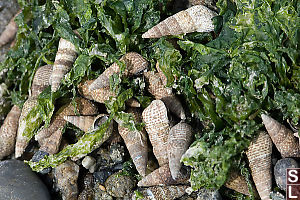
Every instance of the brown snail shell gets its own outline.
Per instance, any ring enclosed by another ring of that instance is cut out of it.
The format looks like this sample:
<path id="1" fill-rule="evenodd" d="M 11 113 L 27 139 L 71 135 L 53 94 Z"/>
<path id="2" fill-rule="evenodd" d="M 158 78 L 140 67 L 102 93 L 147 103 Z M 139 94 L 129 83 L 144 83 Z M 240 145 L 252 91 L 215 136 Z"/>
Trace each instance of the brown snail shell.
<path id="1" fill-rule="evenodd" d="M 51 78 L 52 70 L 53 69 L 52 65 L 44 65 L 46 66 L 39 67 L 36 72 L 33 79 L 31 89 L 31 96 L 38 96 L 45 88 L 49 86 L 51 82 Z"/>
<path id="2" fill-rule="evenodd" d="M 236 191 L 240 193 L 244 194 L 248 196 L 250 195 L 248 188 L 248 186 L 245 178 L 237 172 L 236 171 L 232 171 L 234 172 L 231 172 L 228 179 L 225 183 L 224 185 L 228 188 Z"/>
<path id="3" fill-rule="evenodd" d="M 142 35 L 142 38 L 159 38 L 163 36 L 170 35 L 176 35 L 189 33 L 194 32 L 209 32 L 214 30 L 214 26 L 213 23 L 212 18 L 216 16 L 217 14 L 204 6 L 200 5 L 197 5 L 192 7 L 185 10 L 179 12 L 169 17 L 152 28 Z"/>
<path id="4" fill-rule="evenodd" d="M 75 108 L 71 101 L 70 103 L 60 108 L 54 116 L 50 123 L 49 127 L 44 127 L 39 131 L 35 137 L 35 138 L 39 143 L 40 144 L 42 149 L 48 149 L 48 153 L 57 151 L 59 147 L 61 138 L 62 131 L 57 131 L 63 129 L 67 122 L 64 120 L 64 116 L 71 115 L 75 115 Z M 83 98 L 76 98 L 75 101 L 77 106 L 76 107 L 76 112 L 83 115 L 96 115 L 97 113 L 97 109 L 95 105 L 88 100 Z M 50 150 L 50 144 L 49 146 L 47 145 L 51 143 L 51 144 L 55 144 Z M 51 135 L 54 134 L 53 136 Z"/>
<path id="5" fill-rule="evenodd" d="M 189 187 L 185 185 L 178 185 L 176 186 L 155 186 L 144 189 L 140 191 L 142 194 L 144 198 L 141 199 L 144 200 L 148 200 L 152 199 L 159 200 L 173 200 L 179 198 L 185 194 L 186 193 L 185 190 Z"/>
<path id="6" fill-rule="evenodd" d="M 88 80 L 81 82 L 78 86 L 79 93 L 84 97 L 90 100 L 93 100 L 100 103 L 106 103 L 104 102 L 110 99 L 110 97 L 115 97 L 116 95 L 115 93 L 108 88 L 94 89 L 96 90 L 91 91 L 88 89 L 90 85 L 95 81 L 93 80 Z"/>
<path id="7" fill-rule="evenodd" d="M 171 175 L 170 169 L 168 164 L 165 164 L 152 172 L 152 173 L 149 174 L 140 181 L 138 182 L 138 186 L 141 187 L 145 187 L 161 185 L 171 185 L 182 184 L 186 184 L 189 178 L 189 174 L 184 172 L 180 172 L 176 179 L 173 179 Z"/>
<path id="8" fill-rule="evenodd" d="M 126 66 L 125 70 L 123 73 L 124 76 L 128 76 L 137 75 L 148 68 L 148 62 L 139 54 L 135 52 L 130 52 L 126 54 L 120 59 L 120 61 L 124 61 Z M 89 87 L 89 90 L 92 91 L 96 89 L 106 88 L 110 86 L 109 83 L 109 78 L 114 74 L 116 74 L 120 72 L 120 68 L 118 64 L 114 63 L 104 71 Z"/>
<path id="9" fill-rule="evenodd" d="M 123 127 L 119 124 L 118 127 L 119 133 L 123 139 L 125 143 L 127 148 L 139 174 L 143 176 L 146 176 L 146 167 L 148 158 L 147 137 L 145 130 L 140 131 L 136 130 L 137 131 L 131 131 L 127 128 Z M 132 113 L 135 119 L 135 122 L 139 122 L 138 123 L 142 122 L 142 117 L 141 113 L 139 109 L 130 108 L 127 112 Z"/>
<path id="10" fill-rule="evenodd" d="M 24 103 L 19 120 L 17 135 L 15 149 L 15 156 L 16 158 L 20 157 L 23 153 L 28 144 L 31 139 L 26 136 L 23 135 L 24 131 L 26 130 L 27 124 L 26 126 L 27 121 L 26 117 L 37 104 L 38 103 L 37 98 L 33 97 L 29 97 L 25 103 Z M 30 119 L 33 121 L 37 120 L 38 116 L 37 114 L 36 117 L 34 119 Z"/>
<path id="11" fill-rule="evenodd" d="M 161 166 L 168 163 L 167 144 L 168 146 L 168 136 L 170 128 L 169 122 L 167 114 L 167 110 L 164 103 L 160 100 L 154 100 L 143 112 L 142 114 L 143 120 L 145 124 L 145 128 L 149 136 L 150 141 L 153 147 L 153 152 L 160 165 Z"/>
<path id="12" fill-rule="evenodd" d="M 50 134 L 52 135 L 44 139 L 40 145 L 40 151 L 46 152 L 50 154 L 54 154 L 58 152 L 61 143 L 63 131 L 62 128 L 60 128 L 56 130 L 55 129 L 54 133 Z"/>
<path id="13" fill-rule="evenodd" d="M 169 165 L 172 177 L 175 179 L 177 178 L 179 173 L 180 173 L 181 163 L 180 161 L 182 156 L 187 150 L 192 140 L 192 127 L 188 124 L 181 122 L 176 125 L 172 127 L 169 133 L 168 146 L 168 155 Z"/>
<path id="14" fill-rule="evenodd" d="M 14 152 L 16 138 L 17 134 L 17 130 L 19 121 L 19 118 L 21 114 L 21 111 L 18 106 L 14 105 L 6 117 L 1 127 L 0 132 L 0 160 Z"/>
<path id="15" fill-rule="evenodd" d="M 272 176 L 271 163 L 272 145 L 272 141 L 270 137 L 267 133 L 263 132 L 260 132 L 258 136 L 252 141 L 246 153 L 247 156 L 249 161 L 249 165 L 253 179 L 260 197 L 263 200 L 269 200 L 270 198 L 270 194 L 272 187 Z"/>
<path id="16" fill-rule="evenodd" d="M 54 92 L 58 90 L 61 81 L 64 77 L 66 73 L 70 70 L 73 64 L 76 59 L 77 55 L 75 46 L 70 42 L 62 38 L 61 38 L 59 42 L 58 49 L 57 54 L 56 52 L 55 62 L 54 62 L 51 80 L 51 86 L 52 92 Z"/>
<path id="17" fill-rule="evenodd" d="M 189 0 L 189 5 L 193 6 L 198 5 L 202 5 L 207 7 L 212 10 L 217 11 L 216 2 L 215 0 Z"/>
<path id="18" fill-rule="evenodd" d="M 58 166 L 54 169 L 54 176 L 56 181 L 56 185 L 62 195 L 62 198 L 66 200 L 77 200 L 78 191 L 77 182 L 79 174 L 79 167 L 76 163 L 69 160 L 68 160 Z"/>
<path id="19" fill-rule="evenodd" d="M 131 98 L 129 99 L 125 102 L 126 106 L 134 108 L 140 108 L 141 106 L 142 105 L 138 102 L 139 101 L 134 98 Z"/>
<path id="20" fill-rule="evenodd" d="M 18 11 L 16 15 L 12 18 L 5 28 L 4 30 L 0 36 L 0 47 L 1 47 L 7 44 L 14 39 L 18 29 L 18 25 L 16 24 L 15 19 L 21 12 L 23 10 L 19 10 L 21 11 Z"/>
<path id="21" fill-rule="evenodd" d="M 273 142 L 282 156 L 283 157 L 300 157 L 300 150 L 299 143 L 295 137 L 294 136 L 293 132 L 269 116 L 262 114 L 261 116 L 266 129 L 270 136 Z"/>

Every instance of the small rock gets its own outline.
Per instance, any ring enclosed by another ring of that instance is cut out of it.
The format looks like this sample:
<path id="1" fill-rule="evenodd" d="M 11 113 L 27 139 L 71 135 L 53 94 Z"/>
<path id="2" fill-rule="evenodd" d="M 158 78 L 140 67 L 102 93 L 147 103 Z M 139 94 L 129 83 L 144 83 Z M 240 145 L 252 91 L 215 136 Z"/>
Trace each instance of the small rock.
<path id="1" fill-rule="evenodd" d="M 278 160 L 274 168 L 274 174 L 277 185 L 279 188 L 285 191 L 286 189 L 286 169 L 289 168 L 298 168 L 299 166 L 297 162 L 294 159 L 290 158 L 286 158 Z"/>
<path id="2" fill-rule="evenodd" d="M 124 160 L 124 155 L 125 153 L 124 146 L 120 146 L 122 145 L 115 143 L 117 144 L 112 144 L 110 148 L 110 157 L 114 164 L 122 163 Z"/>
<path id="3" fill-rule="evenodd" d="M 96 165 L 96 161 L 93 157 L 89 156 L 85 156 L 85 157 L 82 161 L 82 166 L 90 171 L 90 173 L 93 173 L 95 171 Z"/>
<path id="4" fill-rule="evenodd" d="M 96 181 L 101 184 L 104 184 L 108 177 L 112 175 L 114 173 L 112 172 L 108 169 L 106 169 L 96 172 L 94 172 L 93 175 Z"/>
<path id="5" fill-rule="evenodd" d="M 29 166 L 25 164 L 21 161 L 15 160 L 8 160 L 0 162 L 0 199 L 27 200 L 40 199 L 47 200 L 51 199 L 48 191 L 46 187 L 42 181 L 38 177 L 30 168 Z"/>
<path id="6" fill-rule="evenodd" d="M 286 199 L 285 196 L 278 192 L 274 193 L 276 192 L 272 192 L 271 191 L 270 196 L 272 199 L 273 200 L 285 200 Z"/>
<path id="7" fill-rule="evenodd" d="M 93 191 L 94 189 L 94 199 L 92 200 L 113 200 L 113 197 L 107 193 L 108 192 L 102 190 L 102 185 L 98 184 L 95 184 Z"/>
<path id="8" fill-rule="evenodd" d="M 107 191 L 111 196 L 116 197 L 124 197 L 129 195 L 132 193 L 133 189 L 136 185 L 136 183 L 134 179 L 132 177 L 123 175 L 119 172 L 112 175 L 106 180 L 105 185 Z"/>
<path id="9" fill-rule="evenodd" d="M 211 190 L 204 188 L 202 188 L 198 191 L 197 200 L 220 200 L 222 199 L 220 193 L 216 190 Z"/>
<path id="10" fill-rule="evenodd" d="M 31 160 L 33 162 L 38 162 L 43 159 L 47 154 L 48 157 L 49 153 L 43 151 L 37 150 L 39 151 L 35 152 Z M 48 168 L 46 168 L 40 171 L 39 173 L 43 174 L 47 174 L 50 173 L 51 169 L 49 166 Z"/>

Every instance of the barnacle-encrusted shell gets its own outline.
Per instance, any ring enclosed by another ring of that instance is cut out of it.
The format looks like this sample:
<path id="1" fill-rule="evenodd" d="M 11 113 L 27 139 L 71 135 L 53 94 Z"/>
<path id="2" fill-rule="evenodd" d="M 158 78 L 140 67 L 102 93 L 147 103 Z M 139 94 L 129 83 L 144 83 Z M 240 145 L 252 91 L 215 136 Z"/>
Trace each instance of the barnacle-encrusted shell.
<path id="1" fill-rule="evenodd" d="M 59 189 L 62 195 L 63 200 L 77 200 L 78 191 L 77 182 L 78 177 L 79 173 L 79 166 L 75 163 L 71 161 L 68 160 L 66 161 L 55 168 L 54 173 L 57 188 Z"/>
<path id="2" fill-rule="evenodd" d="M 136 75 L 140 73 L 148 68 L 148 62 L 139 54 L 135 52 L 130 52 L 126 54 L 119 60 L 125 62 L 126 67 L 123 73 L 124 76 L 129 76 Z M 104 71 L 89 87 L 89 90 L 92 91 L 96 89 L 99 89 L 109 87 L 109 78 L 114 74 L 116 74 L 120 72 L 120 68 L 118 64 L 114 63 Z"/>
<path id="3" fill-rule="evenodd" d="M 249 161 L 249 165 L 253 179 L 260 197 L 263 200 L 270 200 L 269 196 L 272 188 L 272 178 L 271 163 L 272 145 L 272 141 L 270 137 L 267 133 L 263 132 L 260 132 L 258 136 L 252 141 L 246 153 Z"/>
<path id="4" fill-rule="evenodd" d="M 39 67 L 36 72 L 33 79 L 31 89 L 31 96 L 38 96 L 45 88 L 49 86 L 51 82 L 52 66 L 53 65 L 44 65 L 46 66 Z"/>
<path id="5" fill-rule="evenodd" d="M 149 174 L 140 181 L 138 182 L 138 186 L 141 187 L 145 187 L 161 185 L 171 185 L 182 184 L 186 184 L 189 178 L 189 173 L 184 172 L 180 172 L 177 177 L 176 179 L 173 179 L 171 175 L 170 169 L 168 164 L 165 164 L 152 172 L 152 173 Z"/>
<path id="6" fill-rule="evenodd" d="M 167 114 L 167 110 L 164 103 L 160 100 L 154 100 L 143 112 L 142 114 L 145 125 L 146 130 L 149 136 L 150 141 L 153 147 L 153 152 L 155 156 L 158 161 L 160 166 L 164 165 L 164 164 L 168 163 L 167 144 L 168 140 L 168 136 L 170 128 L 169 122 Z"/>
<path id="7" fill-rule="evenodd" d="M 176 125 L 172 127 L 169 134 L 168 145 L 168 153 L 169 165 L 171 173 L 173 178 L 176 179 L 180 171 L 181 165 L 180 161 L 182 156 L 187 150 L 192 140 L 192 127 L 188 124 L 181 122 Z"/>
<path id="8" fill-rule="evenodd" d="M 197 5 L 187 9 L 179 12 L 169 17 L 155 26 L 142 35 L 142 38 L 159 38 L 163 36 L 170 35 L 177 35 L 185 33 L 198 32 L 209 32 L 214 30 L 214 26 L 212 20 L 213 17 L 217 15 L 217 14 L 206 7 L 201 5 Z"/>
<path id="9" fill-rule="evenodd" d="M 11 110 L 6 117 L 1 127 L 0 132 L 0 160 L 4 158 L 3 157 L 10 155 L 14 150 L 17 132 L 18 125 L 20 114 L 21 116 L 21 111 L 18 106 L 14 105 Z"/>
<path id="10" fill-rule="evenodd" d="M 237 172 L 236 171 L 232 171 L 234 172 L 231 172 L 228 179 L 224 185 L 228 188 L 229 188 L 238 192 L 246 195 L 250 195 L 248 188 L 247 182 L 246 181 L 244 177 Z"/>
<path id="11" fill-rule="evenodd" d="M 119 133 L 123 139 L 136 167 L 136 168 L 140 175 L 145 176 L 146 174 L 146 168 L 148 156 L 147 142 L 147 138 L 145 130 L 140 131 L 136 130 L 137 131 L 131 131 L 127 128 L 123 127 L 119 124 L 118 127 Z M 135 108 L 131 108 L 127 110 L 128 113 L 132 113 L 135 119 L 135 122 L 140 123 L 142 120 L 142 116 L 140 110 Z"/>
<path id="12" fill-rule="evenodd" d="M 14 39 L 15 36 L 17 32 L 18 28 L 18 27 L 15 21 L 16 16 L 18 16 L 21 11 L 21 9 L 10 21 L 7 25 L 4 30 L 0 36 L 0 47 L 4 46 L 5 45 Z"/>
<path id="13" fill-rule="evenodd" d="M 151 71 L 149 72 L 145 72 L 144 74 L 146 81 L 148 84 L 148 91 L 157 99 L 159 99 L 163 101 L 169 110 L 173 113 L 178 117 L 182 119 L 185 119 L 185 113 L 180 101 L 179 100 L 172 92 L 172 88 L 167 88 L 163 83 L 159 75 L 159 73 L 155 73 Z M 163 74 L 160 76 L 164 76 Z"/>
<path id="14" fill-rule="evenodd" d="M 143 197 L 143 198 L 139 200 L 153 200 L 151 199 L 160 200 L 173 200 L 179 198 L 185 194 L 185 190 L 189 187 L 185 185 L 178 185 L 176 186 L 156 186 L 147 188 L 140 191 L 142 193 Z"/>
<path id="15" fill-rule="evenodd" d="M 51 79 L 51 89 L 54 93 L 58 89 L 61 81 L 65 75 L 71 68 L 77 56 L 76 49 L 74 45 L 70 42 L 62 38 L 59 40 L 58 50 L 56 54 L 55 61 L 53 66 L 53 70 Z"/>
<path id="16" fill-rule="evenodd" d="M 28 121 L 26 118 L 27 116 L 30 112 L 37 104 L 37 98 L 33 97 L 29 97 L 25 103 L 24 103 L 19 120 L 16 142 L 15 151 L 15 156 L 16 158 L 20 157 L 23 153 L 29 142 L 31 138 L 28 137 L 24 135 L 27 125 L 27 121 Z M 31 118 L 31 122 L 35 121 L 38 119 L 39 115 L 35 115 L 35 116 L 32 120 Z"/>
<path id="17" fill-rule="evenodd" d="M 86 98 L 90 100 L 93 100 L 100 103 L 104 103 L 112 97 L 116 96 L 116 94 L 108 88 L 107 88 L 96 89 L 92 91 L 89 90 L 89 86 L 95 81 L 93 80 L 88 80 L 81 82 L 78 86 L 78 90 L 81 95 Z"/>
<path id="18" fill-rule="evenodd" d="M 278 122 L 269 116 L 262 114 L 261 116 L 264 124 L 272 140 L 280 153 L 281 153 L 282 157 L 300 157 L 300 150 L 299 143 L 295 137 L 292 131 L 288 129 L 283 125 Z"/>

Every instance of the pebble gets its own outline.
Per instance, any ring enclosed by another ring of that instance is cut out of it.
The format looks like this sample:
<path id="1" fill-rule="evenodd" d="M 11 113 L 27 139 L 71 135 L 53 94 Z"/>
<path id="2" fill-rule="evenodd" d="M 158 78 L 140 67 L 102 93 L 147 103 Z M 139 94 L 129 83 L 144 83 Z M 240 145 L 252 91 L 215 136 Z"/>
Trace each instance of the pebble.
<path id="1" fill-rule="evenodd" d="M 286 189 L 286 169 L 289 168 L 298 168 L 299 166 L 297 162 L 294 159 L 290 158 L 286 158 L 278 160 L 274 168 L 274 174 L 277 186 L 281 189 L 285 191 Z"/>
<path id="2" fill-rule="evenodd" d="M 129 195 L 132 193 L 133 189 L 136 185 L 136 182 L 132 177 L 123 175 L 121 173 L 117 172 L 118 173 L 115 173 L 108 178 L 105 183 L 105 187 L 107 191 L 111 196 L 116 197 L 124 197 Z"/>
<path id="3" fill-rule="evenodd" d="M 108 177 L 112 175 L 114 173 L 108 169 L 103 169 L 103 170 L 96 172 L 93 173 L 93 175 L 96 181 L 101 184 L 104 184 Z"/>
<path id="4" fill-rule="evenodd" d="M 93 157 L 89 156 L 85 156 L 85 157 L 82 161 L 82 166 L 87 169 L 88 169 L 90 173 L 93 173 L 95 171 L 96 165 L 96 161 Z"/>
<path id="5" fill-rule="evenodd" d="M 44 158 L 44 157 L 49 155 L 49 153 L 39 150 L 36 152 L 35 152 L 31 160 L 33 162 L 38 162 Z M 46 168 L 40 171 L 39 173 L 43 174 L 47 174 L 51 172 L 51 168 L 49 167 L 47 168 Z"/>
<path id="6" fill-rule="evenodd" d="M 222 200 L 222 198 L 220 194 L 217 190 L 212 190 L 204 188 L 202 188 L 198 191 L 197 200 Z"/>
<path id="7" fill-rule="evenodd" d="M 115 143 L 117 144 L 112 144 L 110 148 L 110 157 L 114 164 L 118 164 L 123 162 L 124 161 L 124 157 L 125 153 L 124 146 L 120 146 L 122 145 Z"/>
<path id="8" fill-rule="evenodd" d="M 113 200 L 113 197 L 105 191 L 103 191 L 102 186 L 102 185 L 96 183 L 93 190 L 94 190 L 94 199 L 92 200 Z"/>
<path id="9" fill-rule="evenodd" d="M 47 200 L 51 199 L 47 188 L 44 184 L 39 178 L 30 168 L 30 167 L 21 161 L 15 160 L 8 160 L 0 162 L 0 199 L 26 200 L 40 199 Z"/>

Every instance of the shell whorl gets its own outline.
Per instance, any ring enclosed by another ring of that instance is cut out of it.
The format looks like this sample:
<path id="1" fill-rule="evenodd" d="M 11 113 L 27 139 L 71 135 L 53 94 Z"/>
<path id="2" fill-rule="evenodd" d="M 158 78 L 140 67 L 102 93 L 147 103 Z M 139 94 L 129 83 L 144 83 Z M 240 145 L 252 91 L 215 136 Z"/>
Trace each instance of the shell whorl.
<path id="1" fill-rule="evenodd" d="M 74 125 L 82 130 L 82 131 L 87 132 L 92 128 L 94 123 L 95 117 L 96 116 L 71 116 L 67 115 L 69 116 L 64 116 L 64 119 Z"/>
<path id="2" fill-rule="evenodd" d="M 124 76 L 128 76 L 137 75 L 148 68 L 148 62 L 139 54 L 135 52 L 130 52 L 121 57 L 120 61 L 121 61 L 125 62 L 125 66 L 126 66 L 125 70 L 123 73 Z M 89 90 L 92 91 L 98 89 L 105 88 L 109 87 L 109 78 L 114 74 L 120 73 L 120 68 L 118 64 L 114 63 L 104 71 L 89 87 Z"/>
<path id="3" fill-rule="evenodd" d="M 164 165 L 164 164 L 168 163 L 167 144 L 168 146 L 168 136 L 170 128 L 169 122 L 167 114 L 167 108 L 166 108 L 164 103 L 160 100 L 154 100 L 143 112 L 142 114 L 143 120 L 145 123 L 145 127 L 150 139 L 150 141 L 153 147 L 153 152 L 158 161 L 160 166 Z"/>
<path id="4" fill-rule="evenodd" d="M 145 130 L 140 131 L 136 130 L 137 131 L 131 131 L 127 128 L 123 127 L 119 124 L 118 127 L 119 133 L 123 139 L 136 167 L 136 168 L 140 175 L 145 176 L 146 176 L 146 172 L 148 156 L 147 140 L 147 136 Z M 142 120 L 141 112 L 137 109 L 131 108 L 126 112 L 134 114 L 135 122 L 141 122 Z"/>
<path id="5" fill-rule="evenodd" d="M 171 185 L 182 184 L 186 184 L 189 178 L 189 174 L 184 172 L 180 172 L 177 178 L 178 179 L 173 179 L 171 175 L 171 173 L 168 164 L 165 164 L 152 172 L 152 173 L 149 174 L 140 181 L 138 182 L 138 186 L 141 187 L 145 187 L 161 185 Z"/>
<path id="6" fill-rule="evenodd" d="M 214 30 L 214 26 L 212 20 L 217 14 L 206 7 L 201 5 L 197 5 L 179 12 L 169 17 L 152 28 L 142 35 L 142 38 L 159 38 L 163 36 L 170 35 L 176 35 L 189 33 L 194 32 L 209 32 Z"/>
<path id="7" fill-rule="evenodd" d="M 169 133 L 168 144 L 168 155 L 169 165 L 172 177 L 176 179 L 180 171 L 181 165 L 180 161 L 182 156 L 187 150 L 192 140 L 192 127 L 188 124 L 181 122 L 176 125 L 172 127 Z"/>
<path id="8" fill-rule="evenodd" d="M 299 143 L 297 139 L 294 135 L 292 131 L 288 129 L 283 125 L 278 122 L 269 116 L 262 114 L 261 116 L 266 129 L 275 145 L 280 153 L 281 153 L 282 157 L 300 157 L 300 150 Z"/>
<path id="9" fill-rule="evenodd" d="M 56 54 L 55 61 L 53 67 L 52 75 L 51 80 L 51 88 L 52 92 L 54 92 L 58 90 L 61 81 L 64 77 L 66 73 L 70 70 L 77 56 L 76 49 L 74 45 L 70 42 L 62 38 L 59 40 L 58 50 Z"/>
<path id="10" fill-rule="evenodd" d="M 258 136 L 252 141 L 246 153 L 247 156 L 249 161 L 249 165 L 253 179 L 260 197 L 263 200 L 270 200 L 269 196 L 272 188 L 272 176 L 271 163 L 272 145 L 272 141 L 270 137 L 267 133 L 263 132 L 260 132 Z"/>
<path id="11" fill-rule="evenodd" d="M 173 200 L 179 198 L 185 194 L 186 193 L 185 190 L 189 187 L 185 185 L 178 185 L 176 186 L 156 186 L 150 187 L 146 189 L 141 190 L 142 195 L 143 193 L 144 198 L 141 198 L 145 200 L 151 199 L 160 200 Z"/>
<path id="12" fill-rule="evenodd" d="M 39 67 L 36 72 L 34 76 L 31 88 L 31 96 L 38 96 L 44 89 L 50 85 L 51 81 L 51 76 L 53 68 L 52 65 L 44 65 L 46 66 Z"/>
<path id="13" fill-rule="evenodd" d="M 245 178 L 237 172 L 236 171 L 232 171 L 234 172 L 231 172 L 228 179 L 225 183 L 224 185 L 228 188 L 236 191 L 240 193 L 244 194 L 248 196 L 250 195 L 248 188 L 248 186 Z"/>
<path id="14" fill-rule="evenodd" d="M 23 10 L 18 11 L 17 13 L 10 21 L 6 26 L 4 30 L 0 36 L 0 47 L 1 47 L 9 43 L 9 42 L 13 40 L 17 32 L 18 28 L 18 26 L 15 21 L 16 16 L 18 16 L 21 12 Z"/>
<path id="15" fill-rule="evenodd" d="M 0 132 L 0 160 L 4 158 L 3 157 L 10 155 L 14 151 L 16 138 L 18 125 L 19 121 L 19 118 L 21 114 L 21 111 L 18 106 L 14 105 L 6 117 L 1 127 Z"/>

